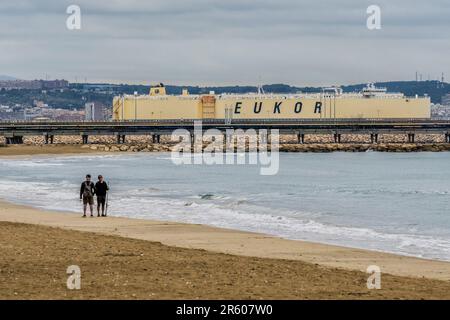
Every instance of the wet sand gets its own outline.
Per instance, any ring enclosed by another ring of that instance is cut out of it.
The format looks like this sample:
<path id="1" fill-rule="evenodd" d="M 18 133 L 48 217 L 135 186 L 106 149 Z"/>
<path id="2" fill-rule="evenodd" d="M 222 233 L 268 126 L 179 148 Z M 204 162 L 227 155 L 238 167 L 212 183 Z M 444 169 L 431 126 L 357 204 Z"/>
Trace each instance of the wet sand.
<path id="1" fill-rule="evenodd" d="M 98 151 L 87 148 L 82 148 L 82 145 L 70 145 L 54 144 L 52 145 L 11 145 L 0 147 L 0 157 L 21 156 L 46 155 L 56 155 L 73 154 L 77 154 L 94 153 Z"/>
<path id="2" fill-rule="evenodd" d="M 194 299 L 198 298 L 259 299 L 339 299 L 343 298 L 384 299 L 406 298 L 419 299 L 450 299 L 450 263 L 420 259 L 384 253 L 297 241 L 286 240 L 260 234 L 223 229 L 199 225 L 110 217 L 106 218 L 81 218 L 78 214 L 59 212 L 50 212 L 0 201 L 0 235 L 1 239 L 0 272 L 0 298 L 175 298 Z M 80 265 L 85 275 L 83 289 L 76 292 L 67 290 L 65 286 L 65 269 L 72 264 Z M 379 265 L 382 272 L 382 290 L 368 290 L 365 285 L 368 276 L 365 272 L 368 265 Z"/>

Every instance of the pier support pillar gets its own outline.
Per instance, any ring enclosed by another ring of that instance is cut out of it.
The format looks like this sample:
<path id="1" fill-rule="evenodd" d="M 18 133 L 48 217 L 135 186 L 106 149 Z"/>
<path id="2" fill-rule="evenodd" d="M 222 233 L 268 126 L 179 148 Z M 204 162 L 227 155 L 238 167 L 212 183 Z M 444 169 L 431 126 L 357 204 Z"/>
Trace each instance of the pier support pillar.
<path id="1" fill-rule="evenodd" d="M 304 144 L 305 142 L 305 134 L 297 134 L 297 139 L 299 144 Z"/>
<path id="2" fill-rule="evenodd" d="M 224 130 L 224 147 L 226 151 L 233 150 L 234 153 L 234 146 L 235 148 L 234 142 L 234 138 L 235 138 L 231 132 L 227 130 Z M 266 144 L 267 137 L 266 134 L 262 133 L 260 129 L 259 134 L 259 147 L 264 144 Z M 193 141 L 190 142 L 193 143 Z"/>
<path id="3" fill-rule="evenodd" d="M 334 135 L 334 139 L 335 143 L 341 143 L 341 134 L 335 133 Z"/>
<path id="4" fill-rule="evenodd" d="M 126 136 L 125 135 L 121 135 L 119 134 L 115 137 L 117 137 L 117 144 L 121 144 L 125 143 L 126 139 Z"/>
<path id="5" fill-rule="evenodd" d="M 266 145 L 268 142 L 268 135 L 267 131 L 261 130 L 259 132 L 259 140 L 260 138 L 259 144 L 262 145 Z M 227 139 L 226 141 L 231 143 L 232 139 L 232 135 L 229 133 L 227 133 Z"/>
<path id="6" fill-rule="evenodd" d="M 197 147 L 196 146 L 196 140 L 195 142 L 196 137 L 194 133 L 194 131 L 190 131 L 190 136 L 191 150 L 192 152 L 196 152 Z"/>
<path id="7" fill-rule="evenodd" d="M 82 144 L 88 144 L 89 136 L 87 135 L 82 135 Z"/>
<path id="8" fill-rule="evenodd" d="M 45 137 L 45 144 L 53 144 L 54 142 L 54 135 L 45 134 L 44 139 Z"/>
<path id="9" fill-rule="evenodd" d="M 409 133 L 408 136 L 408 143 L 414 143 L 415 141 L 415 134 L 413 133 Z"/>
<path id="10" fill-rule="evenodd" d="M 15 136 L 11 137 L 5 137 L 6 143 L 7 145 L 14 144 L 23 144 L 23 137 L 21 136 Z"/>
<path id="11" fill-rule="evenodd" d="M 158 134 L 154 134 L 153 136 L 152 134 L 152 139 L 153 143 L 160 143 L 161 139 L 161 136 Z"/>
<path id="12" fill-rule="evenodd" d="M 376 133 L 372 133 L 371 136 L 371 141 L 372 145 L 374 143 L 378 143 L 378 134 Z"/>

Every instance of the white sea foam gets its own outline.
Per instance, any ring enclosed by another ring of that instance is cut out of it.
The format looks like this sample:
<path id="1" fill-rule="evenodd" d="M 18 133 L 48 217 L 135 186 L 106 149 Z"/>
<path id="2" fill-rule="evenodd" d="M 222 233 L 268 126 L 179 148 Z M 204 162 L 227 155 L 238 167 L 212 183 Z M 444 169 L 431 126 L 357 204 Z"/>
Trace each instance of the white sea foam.
<path id="1" fill-rule="evenodd" d="M 18 167 L 16 166 L 32 168 L 39 167 L 50 167 L 61 166 L 64 164 L 60 163 L 53 163 L 50 161 L 42 160 L 38 161 L 18 160 L 14 161 L 6 160 L 2 160 L 2 166 L 9 167 Z"/>
<path id="2" fill-rule="evenodd" d="M 196 203 L 186 206 L 186 202 L 163 199 L 145 199 L 131 198 L 130 200 L 136 205 L 130 206 L 128 200 L 124 200 L 116 204 L 120 212 L 133 212 L 133 214 L 125 214 L 125 216 L 132 217 L 159 219 L 192 223 L 208 224 L 213 226 L 265 233 L 291 239 L 316 241 L 324 243 L 339 244 L 354 247 L 388 251 L 398 253 L 446 260 L 450 260 L 450 240 L 428 236 L 381 233 L 368 228 L 360 228 L 337 226 L 326 224 L 311 220 L 301 219 L 302 213 L 284 215 L 283 211 L 275 215 L 269 213 L 267 209 L 255 207 L 238 208 L 230 206 L 226 207 L 211 203 Z M 148 210 L 139 209 L 139 201 L 141 207 L 153 207 L 151 214 Z"/>
<path id="3" fill-rule="evenodd" d="M 365 171 L 361 179 L 368 179 L 369 185 L 363 185 L 364 180 L 348 180 L 348 171 L 337 169 L 329 178 L 320 169 L 324 164 L 314 166 L 314 162 L 304 166 L 311 169 L 302 171 L 297 159 L 292 163 L 287 175 L 267 179 L 263 185 L 260 178 L 232 168 L 223 173 L 206 168 L 194 171 L 190 168 L 174 168 L 164 156 L 109 156 L 56 157 L 49 159 L 8 160 L 0 165 L 0 197 L 16 202 L 47 209 L 80 212 L 81 208 L 79 197 L 80 176 L 88 163 L 90 172 L 110 171 L 114 173 L 110 198 L 110 214 L 127 217 L 196 223 L 263 233 L 291 239 L 305 240 L 391 252 L 450 261 L 450 235 L 447 231 L 450 227 L 450 222 L 439 208 L 448 208 L 447 196 L 450 189 L 447 178 L 444 174 L 440 185 L 434 181 L 432 185 L 417 183 L 404 190 L 397 189 L 388 174 L 377 188 L 370 188 L 370 170 Z M 394 215 L 387 217 L 375 206 L 393 196 L 396 202 L 390 205 L 399 208 Z M 425 204 L 435 211 L 411 214 L 411 210 L 423 204 L 419 201 L 425 196 L 432 197 L 434 202 Z M 381 173 L 374 173 L 378 180 Z M 368 200 L 372 205 L 366 206 Z"/>
<path id="4" fill-rule="evenodd" d="M 428 236 L 381 233 L 368 228 L 359 228 L 330 225 L 303 218 L 307 213 L 280 210 L 275 213 L 273 210 L 237 201 L 220 204 L 211 201 L 215 199 L 224 199 L 225 197 L 206 195 L 190 197 L 200 202 L 187 202 L 186 200 L 154 197 L 150 194 L 155 191 L 151 188 L 142 189 L 132 189 L 111 201 L 111 213 L 116 215 L 125 217 L 197 223 L 269 234 L 291 239 L 306 240 L 393 252 L 398 253 L 446 260 L 450 260 L 450 241 Z M 6 199 L 50 210 L 62 210 L 80 212 L 80 204 L 77 200 L 77 185 L 68 184 L 66 180 L 58 183 L 44 182 L 15 182 L 12 188 L 10 182 L 0 181 L 0 192 Z M 145 191 L 145 196 L 135 196 L 137 191 L 140 195 Z M 27 193 L 26 199 L 22 196 Z"/>

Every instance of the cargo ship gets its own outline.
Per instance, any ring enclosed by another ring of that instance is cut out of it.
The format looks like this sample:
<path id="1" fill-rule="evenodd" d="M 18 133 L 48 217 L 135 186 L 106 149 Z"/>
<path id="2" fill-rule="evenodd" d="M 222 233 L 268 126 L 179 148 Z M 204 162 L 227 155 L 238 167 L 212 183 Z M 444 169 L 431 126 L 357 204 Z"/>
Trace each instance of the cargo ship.
<path id="1" fill-rule="evenodd" d="M 164 85 L 160 84 L 151 87 L 148 95 L 125 95 L 114 97 L 113 104 L 113 120 L 117 121 L 148 120 L 195 120 L 212 119 L 228 121 L 235 119 L 270 120 L 291 119 L 429 119 L 431 115 L 431 102 L 428 96 L 418 97 L 408 97 L 401 93 L 390 93 L 384 88 L 378 88 L 369 83 L 361 92 L 345 93 L 338 87 L 323 88 L 321 93 L 301 94 L 276 94 L 264 93 L 261 87 L 256 93 L 240 94 L 217 94 L 213 92 L 197 95 L 189 94 L 188 90 L 184 89 L 181 95 L 168 95 Z"/>

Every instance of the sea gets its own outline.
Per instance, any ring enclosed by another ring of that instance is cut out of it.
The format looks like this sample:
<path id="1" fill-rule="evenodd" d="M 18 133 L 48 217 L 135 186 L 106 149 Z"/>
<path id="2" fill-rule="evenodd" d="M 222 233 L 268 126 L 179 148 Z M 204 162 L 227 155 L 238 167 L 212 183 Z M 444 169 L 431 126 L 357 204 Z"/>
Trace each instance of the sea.
<path id="1" fill-rule="evenodd" d="M 130 153 L 95 155 L 35 156 L 27 158 L 0 158 L 0 198 L 16 203 L 51 210 L 59 210 L 81 214 L 82 206 L 79 200 L 79 189 L 85 175 L 103 175 L 111 187 L 108 210 L 111 216 L 193 223 L 262 233 L 288 239 L 301 240 L 388 252 L 411 256 L 450 261 L 450 153 L 389 153 L 368 152 L 364 153 L 280 153 L 279 174 L 268 176 L 261 175 L 259 165 L 175 165 L 169 154 L 153 153 Z"/>

